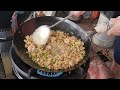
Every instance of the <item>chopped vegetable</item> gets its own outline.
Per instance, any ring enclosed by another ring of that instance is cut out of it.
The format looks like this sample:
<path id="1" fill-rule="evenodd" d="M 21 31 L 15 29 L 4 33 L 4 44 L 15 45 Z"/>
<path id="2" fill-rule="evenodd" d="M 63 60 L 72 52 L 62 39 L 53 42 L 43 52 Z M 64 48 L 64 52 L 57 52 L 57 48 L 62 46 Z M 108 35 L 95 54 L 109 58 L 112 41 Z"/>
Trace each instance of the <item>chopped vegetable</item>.
<path id="1" fill-rule="evenodd" d="M 51 34 L 47 44 L 43 45 L 39 45 L 39 46 L 33 43 L 32 37 L 28 35 L 27 35 L 24 41 L 25 43 L 25 49 L 26 47 L 28 51 L 26 52 L 32 60 L 40 66 L 44 68 L 50 69 L 54 70 L 65 69 L 72 67 L 77 64 L 84 58 L 85 54 L 85 49 L 84 44 L 81 40 L 76 38 L 77 37 L 71 36 L 67 33 L 66 33 L 59 31 L 51 31 Z"/>

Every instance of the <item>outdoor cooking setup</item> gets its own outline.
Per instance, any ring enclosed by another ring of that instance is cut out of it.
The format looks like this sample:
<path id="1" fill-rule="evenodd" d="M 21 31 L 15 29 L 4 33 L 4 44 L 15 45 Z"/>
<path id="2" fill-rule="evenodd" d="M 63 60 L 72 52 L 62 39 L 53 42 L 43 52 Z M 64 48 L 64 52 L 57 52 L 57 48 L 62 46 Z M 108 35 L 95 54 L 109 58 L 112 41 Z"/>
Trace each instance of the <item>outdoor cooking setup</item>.
<path id="1" fill-rule="evenodd" d="M 57 71 L 51 70 L 49 70 L 45 68 L 43 68 L 34 63 L 26 53 L 27 49 L 25 48 L 25 44 L 24 39 L 26 35 L 31 35 L 34 31 L 36 29 L 40 26 L 43 25 L 48 25 L 50 26 L 61 20 L 63 20 L 69 13 L 70 12 L 54 11 L 39 12 L 31 11 L 25 12 L 21 11 L 17 12 L 16 10 L 13 15 L 11 21 L 11 30 L 10 28 L 6 28 L 0 29 L 0 50 L 1 58 L 3 63 L 5 76 L 2 78 L 10 78 L 14 75 L 15 77 L 13 78 L 24 79 L 82 79 L 86 78 L 90 62 L 91 43 L 93 43 L 99 47 L 105 48 L 111 48 L 114 44 L 114 37 L 110 37 L 105 34 L 107 33 L 97 33 L 92 30 L 93 34 L 90 34 L 93 36 L 92 39 L 88 32 L 87 32 L 79 25 L 77 23 L 82 21 L 75 21 L 71 19 L 72 20 L 66 20 L 60 23 L 54 27 L 51 28 L 54 30 L 61 30 L 61 31 L 66 33 L 66 32 L 80 39 L 84 42 L 85 50 L 85 57 L 76 65 L 75 66 L 68 69 L 62 69 Z M 97 25 L 100 23 L 106 23 L 106 21 L 108 25 L 109 19 L 105 17 L 107 16 L 110 18 L 114 16 L 113 14 L 109 14 L 112 16 L 110 16 L 104 12 L 105 15 L 103 15 L 103 12 L 101 12 L 98 21 L 96 25 Z M 101 54 L 101 51 L 97 52 L 93 51 L 97 54 L 103 56 L 101 57 L 105 57 L 105 55 Z M 83 16 L 88 18 L 90 12 Z M 89 31 L 91 27 L 92 26 L 90 26 L 88 31 Z M 106 44 L 106 41 L 110 41 L 108 42 Z M 91 20 L 89 23 L 91 24 Z M 82 19 L 83 18 L 79 19 L 82 20 Z M 21 14 L 20 16 L 18 15 Z"/>
<path id="2" fill-rule="evenodd" d="M 74 67 L 71 68 L 67 70 L 63 70 L 56 72 L 52 71 L 44 70 L 39 67 L 34 63 L 30 60 L 29 61 L 29 57 L 25 54 L 26 48 L 25 50 L 23 39 L 25 36 L 26 35 L 30 35 L 35 29 L 41 25 L 51 25 L 64 18 L 48 16 L 39 17 L 35 17 L 35 13 L 34 12 L 30 14 L 29 17 L 24 20 L 24 24 L 23 22 L 18 25 L 16 25 L 16 22 L 18 19 L 14 17 L 12 25 L 12 33 L 11 30 L 4 30 L 0 33 L 5 36 L 7 36 L 3 38 L 5 39 L 1 39 L 1 41 L 0 43 L 2 47 L 1 48 L 1 57 L 3 62 L 5 57 L 9 57 L 7 59 L 7 61 L 11 61 L 8 63 L 11 63 L 12 67 L 12 70 L 17 78 L 20 79 L 57 79 L 80 79 L 85 78 L 89 65 L 90 59 L 89 61 L 90 45 L 90 41 L 89 37 L 85 31 L 83 29 L 73 22 L 69 20 L 66 20 L 62 22 L 55 27 L 54 28 L 63 30 L 63 32 L 67 32 L 77 37 L 77 38 L 81 38 L 84 41 L 85 45 L 86 56 L 85 57 L 79 64 Z M 9 35 L 5 35 L 8 34 L 9 32 Z M 3 45 L 4 42 L 4 47 Z M 2 38 L 4 37 L 0 37 Z M 49 21 L 51 22 L 48 22 Z M 7 47 L 9 48 L 6 48 Z"/>

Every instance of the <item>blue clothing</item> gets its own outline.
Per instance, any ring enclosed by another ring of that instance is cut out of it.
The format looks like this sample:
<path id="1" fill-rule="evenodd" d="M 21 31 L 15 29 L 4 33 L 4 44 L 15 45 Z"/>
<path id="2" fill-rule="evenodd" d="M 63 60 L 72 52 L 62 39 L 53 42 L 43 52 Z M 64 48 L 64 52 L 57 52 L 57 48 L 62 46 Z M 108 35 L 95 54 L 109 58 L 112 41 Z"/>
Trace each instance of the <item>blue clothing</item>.
<path id="1" fill-rule="evenodd" d="M 119 64 L 120 66 L 120 36 L 116 36 L 116 38 L 114 50 L 114 56 L 115 62 Z"/>
<path id="2" fill-rule="evenodd" d="M 120 36 L 116 36 L 116 38 L 114 50 L 114 56 L 115 62 L 119 64 L 120 66 Z M 104 15 L 110 19 L 111 18 L 115 18 L 119 16 L 120 16 L 120 11 L 103 11 Z"/>

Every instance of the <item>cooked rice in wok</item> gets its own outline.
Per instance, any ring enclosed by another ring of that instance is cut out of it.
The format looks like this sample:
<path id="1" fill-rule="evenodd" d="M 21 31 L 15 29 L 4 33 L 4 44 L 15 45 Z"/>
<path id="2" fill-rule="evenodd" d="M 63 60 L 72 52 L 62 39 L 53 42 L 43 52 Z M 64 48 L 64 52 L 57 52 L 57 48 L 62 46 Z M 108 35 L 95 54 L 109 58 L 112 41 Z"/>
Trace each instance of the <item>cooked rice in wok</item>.
<path id="1" fill-rule="evenodd" d="M 25 38 L 24 43 L 25 41 L 25 47 L 26 47 L 28 51 L 25 53 L 28 53 L 29 57 L 31 57 L 33 61 L 39 65 L 41 67 L 53 70 L 67 69 L 74 66 L 83 59 L 85 55 L 85 51 L 84 44 L 80 39 L 77 39 L 77 38 L 61 31 L 53 31 L 52 30 L 51 35 L 49 39 L 47 44 L 46 45 L 38 46 L 37 45 L 33 43 L 31 36 L 27 35 Z"/>

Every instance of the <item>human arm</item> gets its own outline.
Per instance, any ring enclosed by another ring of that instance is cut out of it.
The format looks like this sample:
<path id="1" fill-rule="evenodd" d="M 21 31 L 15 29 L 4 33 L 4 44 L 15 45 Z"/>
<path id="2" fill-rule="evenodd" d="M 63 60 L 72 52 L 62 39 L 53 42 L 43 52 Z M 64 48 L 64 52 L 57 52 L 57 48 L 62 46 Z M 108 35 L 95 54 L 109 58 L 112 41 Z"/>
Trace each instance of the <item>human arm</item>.
<path id="1" fill-rule="evenodd" d="M 120 17 L 116 17 L 118 18 L 111 18 L 110 21 L 112 24 L 112 28 L 111 26 L 110 30 L 108 30 L 107 35 L 109 35 L 120 36 Z"/>

